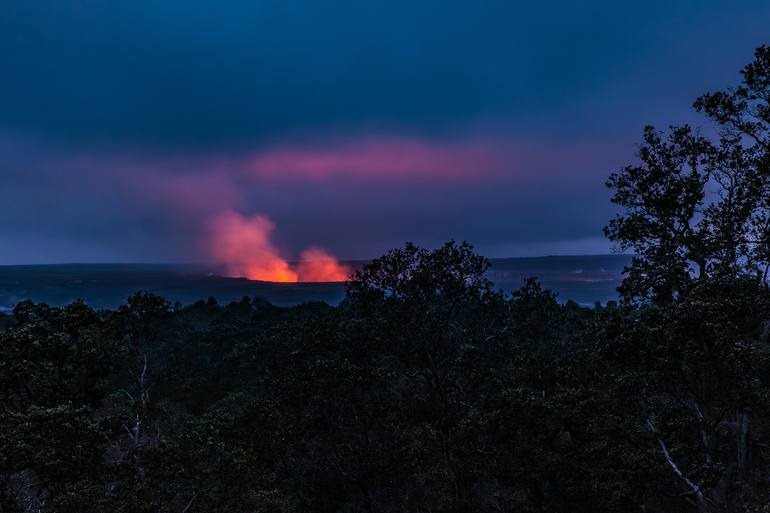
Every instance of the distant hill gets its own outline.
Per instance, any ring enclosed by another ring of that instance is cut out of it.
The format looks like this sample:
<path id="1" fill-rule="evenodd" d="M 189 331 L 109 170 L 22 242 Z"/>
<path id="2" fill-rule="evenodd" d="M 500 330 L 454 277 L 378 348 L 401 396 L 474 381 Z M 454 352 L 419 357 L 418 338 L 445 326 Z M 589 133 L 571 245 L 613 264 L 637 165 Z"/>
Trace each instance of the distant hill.
<path id="1" fill-rule="evenodd" d="M 204 266 L 151 264 L 59 264 L 55 265 L 28 265 L 0 266 L 0 310 L 10 310 L 16 303 L 28 299 L 60 306 L 80 298 L 96 308 L 113 308 L 123 303 L 136 290 L 145 290 L 163 296 L 170 301 L 185 304 L 212 297 L 223 303 L 238 300 L 244 296 L 261 297 L 276 305 L 289 306 L 308 301 L 324 301 L 335 305 L 344 298 L 344 286 L 340 283 L 275 283 L 217 276 Z M 493 259 L 489 277 L 499 287 L 505 290 L 518 289 L 526 277 L 537 276 L 545 286 L 558 293 L 561 301 L 571 299 L 582 304 L 591 304 L 616 299 L 616 288 L 620 282 L 623 267 L 630 262 L 630 255 L 591 255 Z M 350 262 L 355 269 L 365 262 Z"/>

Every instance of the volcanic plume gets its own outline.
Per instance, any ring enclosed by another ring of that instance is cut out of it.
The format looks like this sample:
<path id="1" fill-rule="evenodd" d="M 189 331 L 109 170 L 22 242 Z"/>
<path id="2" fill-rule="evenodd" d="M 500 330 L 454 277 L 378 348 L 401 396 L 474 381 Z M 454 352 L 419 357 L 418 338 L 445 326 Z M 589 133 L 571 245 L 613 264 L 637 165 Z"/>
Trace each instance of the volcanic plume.
<path id="1" fill-rule="evenodd" d="M 206 244 L 209 255 L 213 261 L 224 266 L 227 275 L 233 277 L 243 277 L 253 280 L 280 282 L 322 282 L 345 281 L 351 272 L 349 267 L 341 263 L 323 248 L 312 247 L 302 252 L 300 261 L 293 265 L 283 258 L 271 240 L 271 235 L 276 226 L 266 215 L 258 214 L 249 217 L 227 209 L 211 219 L 208 225 Z"/>
<path id="2" fill-rule="evenodd" d="M 350 274 L 351 270 L 348 266 L 339 263 L 337 259 L 322 248 L 318 247 L 312 247 L 302 252 L 301 257 L 295 268 L 299 282 L 318 282 L 345 281 Z"/>

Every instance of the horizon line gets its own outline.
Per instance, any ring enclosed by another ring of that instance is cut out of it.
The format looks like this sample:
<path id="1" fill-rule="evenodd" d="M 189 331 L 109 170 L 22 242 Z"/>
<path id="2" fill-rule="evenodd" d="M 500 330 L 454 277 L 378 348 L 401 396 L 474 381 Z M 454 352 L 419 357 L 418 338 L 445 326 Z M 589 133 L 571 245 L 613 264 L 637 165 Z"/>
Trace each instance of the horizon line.
<path id="1" fill-rule="evenodd" d="M 141 262 L 119 261 L 98 261 L 94 262 L 76 261 L 65 261 L 63 262 L 31 263 L 0 263 L 0 267 L 33 267 L 56 266 L 110 265 L 115 266 L 125 265 L 144 266 L 183 266 L 216 267 L 223 264 L 200 262 Z M 519 256 L 497 257 L 484 257 L 490 261 L 501 260 L 522 259 L 567 258 L 586 257 L 623 256 L 630 257 L 634 255 L 633 253 L 580 253 L 576 254 L 554 254 Z M 369 259 L 340 259 L 339 261 L 345 263 L 364 263 L 369 262 L 381 257 L 374 257 Z M 301 261 L 297 260 L 289 263 L 296 263 Z"/>

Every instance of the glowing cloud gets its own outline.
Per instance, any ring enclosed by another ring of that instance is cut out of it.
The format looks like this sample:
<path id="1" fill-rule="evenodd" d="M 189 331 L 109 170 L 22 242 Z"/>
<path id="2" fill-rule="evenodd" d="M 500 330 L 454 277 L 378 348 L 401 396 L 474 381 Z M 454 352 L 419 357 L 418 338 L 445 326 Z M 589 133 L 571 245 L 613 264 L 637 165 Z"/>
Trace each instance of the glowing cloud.
<path id="1" fill-rule="evenodd" d="M 301 255 L 301 260 L 293 268 L 281 255 L 270 239 L 276 225 L 267 217 L 259 214 L 247 217 L 228 209 L 209 220 L 206 244 L 209 255 L 215 262 L 224 265 L 227 275 L 233 277 L 243 277 L 253 280 L 280 282 L 329 282 L 346 280 L 351 270 L 322 248 L 314 247 L 305 250 Z"/>
<path id="2" fill-rule="evenodd" d="M 208 247 L 211 257 L 218 263 L 224 264 L 228 275 L 235 277 L 244 277 L 255 280 L 286 282 L 296 282 L 299 276 L 291 269 L 287 261 L 282 258 L 270 239 L 271 234 L 275 226 L 266 216 L 260 215 L 245 217 L 229 209 L 217 215 L 210 221 Z"/>
<path id="3" fill-rule="evenodd" d="M 324 249 L 319 247 L 312 247 L 302 252 L 300 262 L 295 266 L 299 281 L 306 282 L 319 282 L 342 281 L 347 280 L 351 273 L 350 267 L 341 263 Z"/>
<path id="4" fill-rule="evenodd" d="M 470 179 L 484 174 L 497 172 L 511 166 L 510 156 L 494 145 L 486 141 L 447 142 L 443 143 L 417 138 L 379 136 L 318 144 L 270 148 L 253 156 L 247 168 L 252 175 L 261 178 L 296 178 L 322 181 L 340 177 L 371 179 L 403 179 L 427 177 L 439 178 Z"/>

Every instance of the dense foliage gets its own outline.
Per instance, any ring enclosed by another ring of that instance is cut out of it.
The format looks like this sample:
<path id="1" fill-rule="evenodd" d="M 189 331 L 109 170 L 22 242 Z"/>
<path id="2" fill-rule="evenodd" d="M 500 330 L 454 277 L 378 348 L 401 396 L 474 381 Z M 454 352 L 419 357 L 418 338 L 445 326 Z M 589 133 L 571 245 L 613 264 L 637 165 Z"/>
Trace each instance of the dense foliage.
<path id="1" fill-rule="evenodd" d="M 79 301 L 61 309 L 23 301 L 10 316 L 0 316 L 0 512 L 480 512 L 770 512 L 770 371 L 768 265 L 770 261 L 770 50 L 760 47 L 739 89 L 703 96 L 695 105 L 715 120 L 720 139 L 715 143 L 687 128 L 673 128 L 668 135 L 647 128 L 639 162 L 611 176 L 608 183 L 622 212 L 606 229 L 608 236 L 636 254 L 622 289 L 623 302 L 592 309 L 562 303 L 532 280 L 509 296 L 496 290 L 484 276 L 488 263 L 463 242 L 428 251 L 409 244 L 374 261 L 352 276 L 345 301 L 336 308 L 319 302 L 283 309 L 254 298 L 222 306 L 211 300 L 183 307 L 148 293 L 136 293 L 117 311 L 95 311 Z"/>

